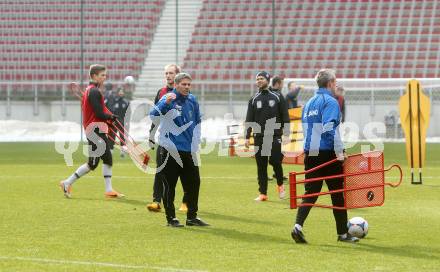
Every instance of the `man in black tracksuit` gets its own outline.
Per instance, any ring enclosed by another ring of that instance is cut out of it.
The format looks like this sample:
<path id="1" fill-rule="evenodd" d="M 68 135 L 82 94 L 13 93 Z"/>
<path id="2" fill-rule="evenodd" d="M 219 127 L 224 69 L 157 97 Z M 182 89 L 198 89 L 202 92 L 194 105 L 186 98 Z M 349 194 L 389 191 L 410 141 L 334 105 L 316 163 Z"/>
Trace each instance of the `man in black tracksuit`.
<path id="1" fill-rule="evenodd" d="M 280 76 L 274 76 L 271 81 L 271 85 L 273 85 L 269 87 L 269 90 L 274 92 L 282 96 L 282 91 L 284 84 L 284 78 Z M 276 179 L 275 170 L 272 176 L 273 177 L 268 177 L 268 180 Z M 287 180 L 287 176 L 283 176 L 283 180 Z M 287 106 L 287 101 L 286 104 Z"/>
<path id="2" fill-rule="evenodd" d="M 260 195 L 254 200 L 259 201 L 267 201 L 267 188 L 268 184 L 267 169 L 268 161 L 273 166 L 277 182 L 277 190 L 280 198 L 285 198 L 285 191 L 283 183 L 283 174 L 282 163 L 283 155 L 281 151 L 282 141 L 282 135 L 288 137 L 290 131 L 289 118 L 286 104 L 283 96 L 274 92 L 269 90 L 270 75 L 264 71 L 258 73 L 256 77 L 256 83 L 259 89 L 258 93 L 253 96 L 249 101 L 246 118 L 247 127 L 251 122 L 255 125 L 247 128 L 245 138 L 246 139 L 245 146 L 249 147 L 249 141 L 252 131 L 254 138 L 254 143 L 256 150 L 255 156 L 258 170 L 258 179 Z M 260 130 L 254 126 L 258 124 Z"/>
<path id="3" fill-rule="evenodd" d="M 117 94 L 118 95 L 114 97 L 112 106 L 111 111 L 119 117 L 117 118 L 121 125 L 117 122 L 115 124 L 119 129 L 120 131 L 124 132 L 124 127 L 128 132 L 128 122 L 126 125 L 125 121 L 128 107 L 129 107 L 130 102 L 124 97 L 125 93 L 123 89 L 119 87 Z M 120 144 L 121 146 L 121 157 L 124 157 L 126 148 L 125 145 L 125 135 L 120 133 L 119 137 L 122 139 Z M 111 138 L 116 140 L 115 135 L 116 130 L 109 133 Z M 114 147 L 114 142 L 110 140 L 110 145 L 112 151 Z"/>
<path id="4" fill-rule="evenodd" d="M 174 64 L 169 65 L 165 66 L 165 71 L 166 86 L 159 89 L 154 100 L 154 104 L 156 105 L 162 97 L 168 93 L 172 92 L 174 89 L 174 81 L 176 74 L 180 73 L 181 69 L 178 65 Z M 163 187 L 162 183 L 159 178 L 159 174 L 157 172 L 154 179 L 153 190 L 153 201 L 147 205 L 147 210 L 154 212 L 161 212 L 161 204 L 163 193 Z M 152 122 L 151 127 L 149 133 L 149 143 L 150 147 L 154 149 L 155 143 L 155 135 L 159 125 Z M 161 153 L 165 152 L 164 148 L 159 145 L 156 151 L 156 164 L 161 166 L 161 162 L 159 160 Z M 187 195 L 184 191 L 184 194 L 181 207 L 179 209 L 180 211 L 187 212 L 188 209 L 186 204 L 187 202 Z"/>
<path id="5" fill-rule="evenodd" d="M 274 76 L 272 79 L 271 87 L 269 87 L 270 90 L 277 93 L 277 94 L 281 94 L 284 83 L 284 78 L 283 78 L 280 76 Z"/>

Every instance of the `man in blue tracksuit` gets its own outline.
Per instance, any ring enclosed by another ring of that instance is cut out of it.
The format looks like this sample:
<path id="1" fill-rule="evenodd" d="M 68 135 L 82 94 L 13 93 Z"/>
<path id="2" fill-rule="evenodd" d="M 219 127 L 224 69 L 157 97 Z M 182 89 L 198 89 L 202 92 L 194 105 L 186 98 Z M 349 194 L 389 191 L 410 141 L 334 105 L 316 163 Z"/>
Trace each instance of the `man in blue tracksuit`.
<path id="1" fill-rule="evenodd" d="M 179 176 L 187 199 L 187 208 L 188 206 L 186 226 L 210 226 L 205 222 L 197 217 L 200 182 L 200 177 L 197 156 L 198 147 L 200 142 L 200 132 L 201 117 L 198 103 L 196 99 L 190 92 L 192 79 L 190 75 L 186 73 L 178 73 L 174 79 L 175 85 L 175 89 L 171 92 L 163 96 L 151 111 L 150 115 L 154 122 L 160 122 L 159 133 L 160 133 L 159 144 L 162 147 L 159 153 L 158 165 L 159 177 L 163 184 L 164 189 L 163 194 L 163 203 L 166 215 L 167 225 L 171 227 L 184 227 L 176 217 L 174 204 L 175 188 Z"/>
<path id="2" fill-rule="evenodd" d="M 337 87 L 335 74 L 334 70 L 324 69 L 318 72 L 316 79 L 319 88 L 311 99 L 305 104 L 302 114 L 302 120 L 304 135 L 304 148 L 305 156 L 304 160 L 305 170 L 311 169 L 331 160 L 338 158 L 337 162 L 309 173 L 305 175 L 305 179 L 309 179 L 343 174 L 343 162 L 346 157 L 343 144 L 338 131 L 341 117 L 340 109 L 337 101 L 335 98 L 335 92 Z M 335 218 L 338 237 L 338 241 L 349 242 L 358 242 L 359 239 L 348 234 L 347 223 L 347 211 L 343 209 L 333 209 L 334 218 Z M 297 213 L 296 222 L 291 234 L 296 243 L 307 243 L 302 231 L 303 225 L 310 211 L 311 206 L 300 206 Z M 313 182 L 305 183 L 305 194 L 312 194 L 321 192 L 323 180 Z M 343 188 L 343 178 L 325 179 L 329 190 L 337 190 Z M 344 207 L 344 197 L 342 192 L 330 194 L 333 206 L 338 207 Z M 313 197 L 303 198 L 302 204 L 314 204 L 318 197 Z"/>

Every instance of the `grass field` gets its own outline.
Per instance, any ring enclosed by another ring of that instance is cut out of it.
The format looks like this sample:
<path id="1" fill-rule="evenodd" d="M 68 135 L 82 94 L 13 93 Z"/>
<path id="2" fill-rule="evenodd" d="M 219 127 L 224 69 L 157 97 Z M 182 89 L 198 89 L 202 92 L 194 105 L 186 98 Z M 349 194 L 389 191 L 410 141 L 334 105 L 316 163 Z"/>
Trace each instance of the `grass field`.
<path id="1" fill-rule="evenodd" d="M 74 167 L 66 167 L 62 155 L 55 153 L 54 143 L 2 143 L 0 149 L 0 271 L 356 271 L 439 271 L 440 263 L 440 144 L 428 144 L 424 185 L 410 185 L 403 144 L 385 144 L 385 164 L 400 163 L 405 170 L 405 181 L 398 189 L 386 188 L 385 206 L 349 211 L 349 217 L 362 216 L 368 220 L 370 227 L 368 237 L 356 245 L 336 243 L 335 226 L 331 210 L 314 208 L 305 225 L 305 234 L 309 241 L 309 245 L 297 245 L 289 237 L 296 211 L 288 209 L 288 201 L 277 199 L 273 181 L 269 186 L 269 202 L 256 204 L 253 200 L 257 194 L 256 168 L 254 159 L 219 157 L 214 154 L 202 156 L 200 206 L 199 216 L 213 225 L 207 228 L 188 227 L 175 229 L 165 227 L 164 213 L 149 213 L 144 206 L 151 200 L 153 176 L 144 174 L 136 168 L 130 160 L 115 157 L 113 186 L 127 195 L 126 200 L 106 200 L 103 196 L 104 187 L 100 168 L 74 184 L 73 199 L 65 199 L 58 187 L 58 182 L 72 173 L 85 159 L 79 151 L 74 155 Z M 181 186 L 178 185 L 177 205 L 181 197 Z M 178 216 L 183 222 L 186 216 L 178 212 Z M 286 166 L 285 171 L 299 168 Z M 398 176 L 395 171 L 388 176 Z M 356 152 L 357 146 L 349 152 Z"/>

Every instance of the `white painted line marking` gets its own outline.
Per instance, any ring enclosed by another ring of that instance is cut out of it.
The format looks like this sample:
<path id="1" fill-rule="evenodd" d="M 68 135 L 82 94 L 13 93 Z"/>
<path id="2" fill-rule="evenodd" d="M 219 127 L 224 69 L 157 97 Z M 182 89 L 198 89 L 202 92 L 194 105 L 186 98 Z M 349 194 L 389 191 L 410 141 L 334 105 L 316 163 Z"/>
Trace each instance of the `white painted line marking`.
<path id="1" fill-rule="evenodd" d="M 97 266 L 102 267 L 108 267 L 128 269 L 138 269 L 147 270 L 145 269 L 154 270 L 165 271 L 192 272 L 196 272 L 207 271 L 205 270 L 196 270 L 182 269 L 166 267 L 162 267 L 145 265 L 130 265 L 110 263 L 99 262 L 83 261 L 62 260 L 48 259 L 40 258 L 18 257 L 4 256 L 0 256 L 0 260 L 18 261 L 22 261 L 42 263 L 60 264 L 77 265 Z"/>

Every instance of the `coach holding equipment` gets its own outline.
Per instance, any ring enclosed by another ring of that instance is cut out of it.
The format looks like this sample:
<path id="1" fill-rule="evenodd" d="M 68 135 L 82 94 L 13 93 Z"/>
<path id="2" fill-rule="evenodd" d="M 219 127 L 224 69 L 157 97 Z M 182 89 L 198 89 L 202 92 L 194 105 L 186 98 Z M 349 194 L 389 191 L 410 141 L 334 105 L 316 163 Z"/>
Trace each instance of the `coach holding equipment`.
<path id="1" fill-rule="evenodd" d="M 167 222 L 167 226 L 174 227 L 184 227 L 175 216 L 174 198 L 175 196 L 175 187 L 179 176 L 187 199 L 187 206 L 188 206 L 186 226 L 210 226 L 208 224 L 197 217 L 200 182 L 200 177 L 197 156 L 198 147 L 200 142 L 200 131 L 201 117 L 198 103 L 195 97 L 190 92 L 192 79 L 190 75 L 186 73 L 178 73 L 174 79 L 175 85 L 175 89 L 171 92 L 163 96 L 149 114 L 153 120 L 160 116 L 160 121 L 159 134 L 160 132 L 159 144 L 162 148 L 159 154 L 160 167 L 164 166 L 160 173 L 160 178 L 162 181 L 164 189 L 163 194 L 163 202 L 165 210 Z"/>
<path id="2" fill-rule="evenodd" d="M 302 120 L 304 135 L 304 150 L 305 154 L 304 163 L 305 170 L 311 169 L 338 157 L 338 161 L 327 166 L 306 174 L 304 178 L 309 179 L 343 174 L 343 162 L 346 156 L 343 144 L 338 131 L 340 122 L 340 111 L 338 103 L 335 98 L 336 84 L 336 80 L 335 71 L 328 69 L 323 69 L 318 72 L 315 78 L 319 88 L 311 99 L 305 104 L 302 114 Z M 336 223 L 338 237 L 338 241 L 349 242 L 358 242 L 359 238 L 353 237 L 347 233 L 347 211 L 343 209 L 332 209 Z M 300 206 L 297 213 L 296 222 L 291 234 L 296 243 L 307 243 L 302 232 L 303 225 L 311 209 L 311 206 Z M 305 194 L 312 194 L 321 192 L 323 180 L 305 183 Z M 343 177 L 325 180 L 329 190 L 337 190 L 343 188 Z M 330 194 L 333 206 L 338 207 L 344 207 L 344 197 L 342 192 Z M 303 198 L 302 204 L 314 204 L 318 197 L 311 197 Z"/>
<path id="3" fill-rule="evenodd" d="M 283 183 L 283 172 L 282 165 L 283 155 L 281 151 L 282 143 L 282 135 L 288 137 L 290 130 L 290 122 L 286 103 L 282 95 L 278 93 L 269 90 L 270 75 L 263 70 L 256 75 L 256 83 L 259 90 L 249 101 L 246 118 L 247 125 L 252 124 L 259 126 L 259 130 L 252 126 L 247 128 L 245 138 L 245 146 L 249 148 L 249 141 L 252 131 L 254 138 L 254 143 L 256 150 L 255 155 L 257 166 L 259 189 L 260 194 L 254 201 L 265 201 L 268 199 L 267 194 L 268 180 L 267 171 L 268 161 L 273 167 L 277 183 L 277 188 L 278 194 L 281 199 L 285 197 L 285 191 Z"/>

